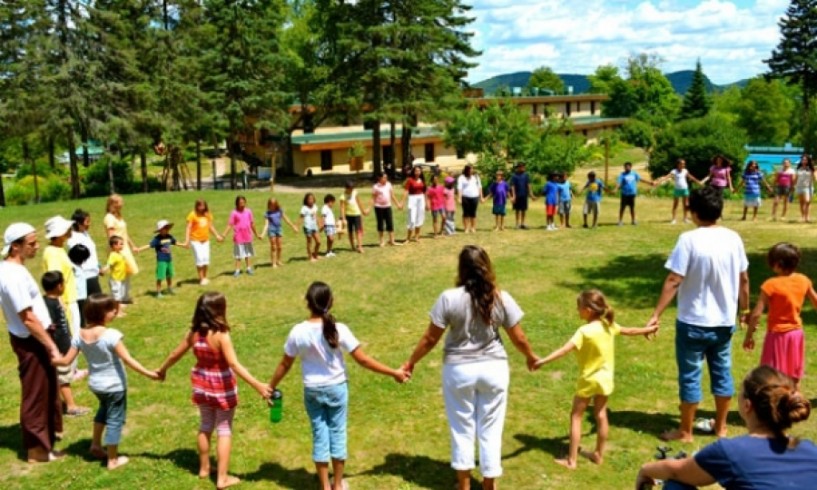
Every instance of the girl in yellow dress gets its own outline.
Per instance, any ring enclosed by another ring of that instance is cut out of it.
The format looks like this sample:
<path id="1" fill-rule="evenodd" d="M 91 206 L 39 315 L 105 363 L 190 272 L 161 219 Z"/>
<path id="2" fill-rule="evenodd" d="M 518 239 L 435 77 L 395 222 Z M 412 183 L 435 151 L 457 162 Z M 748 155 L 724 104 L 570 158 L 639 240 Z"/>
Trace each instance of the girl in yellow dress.
<path id="1" fill-rule="evenodd" d="M 138 273 L 139 269 L 133 254 L 134 252 L 138 253 L 139 249 L 129 236 L 126 223 L 122 216 L 121 212 L 123 205 L 123 200 L 121 196 L 117 194 L 113 194 L 108 197 L 106 204 L 106 214 L 103 221 L 108 238 L 115 236 L 121 237 L 124 245 L 120 253 L 125 260 L 127 268 L 128 275 L 133 275 Z M 124 298 L 122 302 L 126 303 L 130 302 L 130 298 Z"/>
<path id="2" fill-rule="evenodd" d="M 580 318 L 587 323 L 579 328 L 570 340 L 560 348 L 536 363 L 534 369 L 576 351 L 580 372 L 576 394 L 574 398 L 571 414 L 570 443 L 569 452 L 566 458 L 556 460 L 557 463 L 571 469 L 576 469 L 581 435 L 581 426 L 583 415 L 593 398 L 594 413 L 597 423 L 597 439 L 595 452 L 584 454 L 594 463 L 601 465 L 609 428 L 607 416 L 607 401 L 614 388 L 613 376 L 614 372 L 614 336 L 619 335 L 649 335 L 656 331 L 657 327 L 632 328 L 622 327 L 614 322 L 614 311 L 608 304 L 603 294 L 597 290 L 585 290 L 577 298 L 577 308 Z"/>

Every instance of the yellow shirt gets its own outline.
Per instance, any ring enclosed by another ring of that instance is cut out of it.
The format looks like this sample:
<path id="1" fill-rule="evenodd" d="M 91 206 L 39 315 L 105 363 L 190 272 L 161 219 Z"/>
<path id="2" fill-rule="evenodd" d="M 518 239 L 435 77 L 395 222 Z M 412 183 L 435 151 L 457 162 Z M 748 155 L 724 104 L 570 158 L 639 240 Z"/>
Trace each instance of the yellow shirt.
<path id="1" fill-rule="evenodd" d="M 191 211 L 185 220 L 191 225 L 190 234 L 190 240 L 198 242 L 205 242 L 209 241 L 210 235 L 209 237 L 210 227 L 213 219 L 211 214 L 209 212 L 202 216 L 198 215 L 195 211 Z"/>
<path id="2" fill-rule="evenodd" d="M 124 257 L 120 252 L 111 251 L 108 258 L 107 264 L 109 268 L 110 277 L 114 280 L 120 282 L 125 281 L 128 274 L 128 268 Z"/>
<path id="3" fill-rule="evenodd" d="M 579 328 L 571 339 L 577 350 L 577 357 L 580 369 L 580 374 L 577 385 L 577 396 L 587 398 L 597 395 L 609 395 L 613 392 L 614 384 L 614 337 L 620 333 L 621 326 L 615 323 L 606 328 L 600 320 L 596 320 Z"/>
<path id="4" fill-rule="evenodd" d="M 341 202 L 345 202 L 345 216 L 361 216 L 361 211 L 357 201 L 357 191 L 353 190 L 351 194 L 347 195 L 345 192 L 341 194 L 340 198 Z"/>
<path id="5" fill-rule="evenodd" d="M 119 218 L 109 212 L 104 218 L 103 221 L 106 230 L 112 230 L 114 235 L 121 237 L 125 243 L 121 253 L 127 264 L 129 273 L 133 274 L 137 274 L 139 269 L 132 252 L 130 248 L 130 243 L 127 229 L 127 225 L 124 219 Z"/>
<path id="6" fill-rule="evenodd" d="M 62 273 L 64 281 L 64 292 L 61 298 L 66 306 L 77 302 L 77 291 L 76 280 L 73 269 L 73 266 L 64 248 L 48 245 L 43 252 L 43 272 L 54 271 L 58 271 Z"/>

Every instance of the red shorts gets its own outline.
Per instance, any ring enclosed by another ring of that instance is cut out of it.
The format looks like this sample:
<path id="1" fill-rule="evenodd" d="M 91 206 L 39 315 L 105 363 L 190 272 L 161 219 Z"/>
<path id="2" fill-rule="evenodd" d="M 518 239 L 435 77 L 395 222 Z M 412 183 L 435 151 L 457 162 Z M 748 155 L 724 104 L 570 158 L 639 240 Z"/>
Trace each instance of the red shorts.
<path id="1" fill-rule="evenodd" d="M 557 206 L 555 205 L 546 205 L 546 215 L 550 217 L 555 216 L 557 210 Z"/>

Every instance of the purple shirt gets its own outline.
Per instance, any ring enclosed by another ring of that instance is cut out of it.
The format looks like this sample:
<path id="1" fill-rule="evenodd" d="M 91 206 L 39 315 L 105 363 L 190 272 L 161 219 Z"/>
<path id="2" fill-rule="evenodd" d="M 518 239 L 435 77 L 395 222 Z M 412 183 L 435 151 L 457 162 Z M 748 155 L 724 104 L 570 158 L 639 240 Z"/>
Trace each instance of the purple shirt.
<path id="1" fill-rule="evenodd" d="M 254 222 L 253 215 L 250 209 L 245 207 L 243 211 L 234 210 L 232 211 L 229 219 L 229 224 L 234 228 L 234 243 L 238 244 L 251 243 L 253 239 L 252 231 L 251 227 Z"/>
<path id="2" fill-rule="evenodd" d="M 504 180 L 500 182 L 495 182 L 490 185 L 490 192 L 493 196 L 493 204 L 499 206 L 503 206 L 506 204 L 508 195 L 510 190 L 510 185 Z"/>

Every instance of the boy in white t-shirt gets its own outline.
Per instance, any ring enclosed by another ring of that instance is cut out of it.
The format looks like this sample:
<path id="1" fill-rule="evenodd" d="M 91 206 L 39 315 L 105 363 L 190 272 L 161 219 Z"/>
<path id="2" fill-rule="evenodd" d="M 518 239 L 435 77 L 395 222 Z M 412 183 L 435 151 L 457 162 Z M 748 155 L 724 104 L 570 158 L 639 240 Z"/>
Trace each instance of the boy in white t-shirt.
<path id="1" fill-rule="evenodd" d="M 681 234 L 673 251 L 665 265 L 669 271 L 656 307 L 646 326 L 658 326 L 660 316 L 677 294 L 676 349 L 681 417 L 680 428 L 662 433 L 662 439 L 691 442 L 693 426 L 725 436 L 727 415 L 734 388 L 731 372 L 731 341 L 739 304 L 742 318 L 748 315 L 749 296 L 748 263 L 742 240 L 736 232 L 718 225 L 723 206 L 723 199 L 719 190 L 708 186 L 693 191 L 690 196 L 690 211 L 697 228 Z M 694 417 L 701 398 L 701 381 L 704 358 L 708 365 L 716 408 L 716 419 L 702 419 L 696 424 Z"/>
<path id="2" fill-rule="evenodd" d="M 335 217 L 332 209 L 335 203 L 335 197 L 331 194 L 327 194 L 324 198 L 324 204 L 321 209 L 321 215 L 323 219 L 322 229 L 325 233 L 327 240 L 327 250 L 324 257 L 333 257 L 336 255 L 333 251 L 333 245 L 335 236 L 337 231 Z"/>

